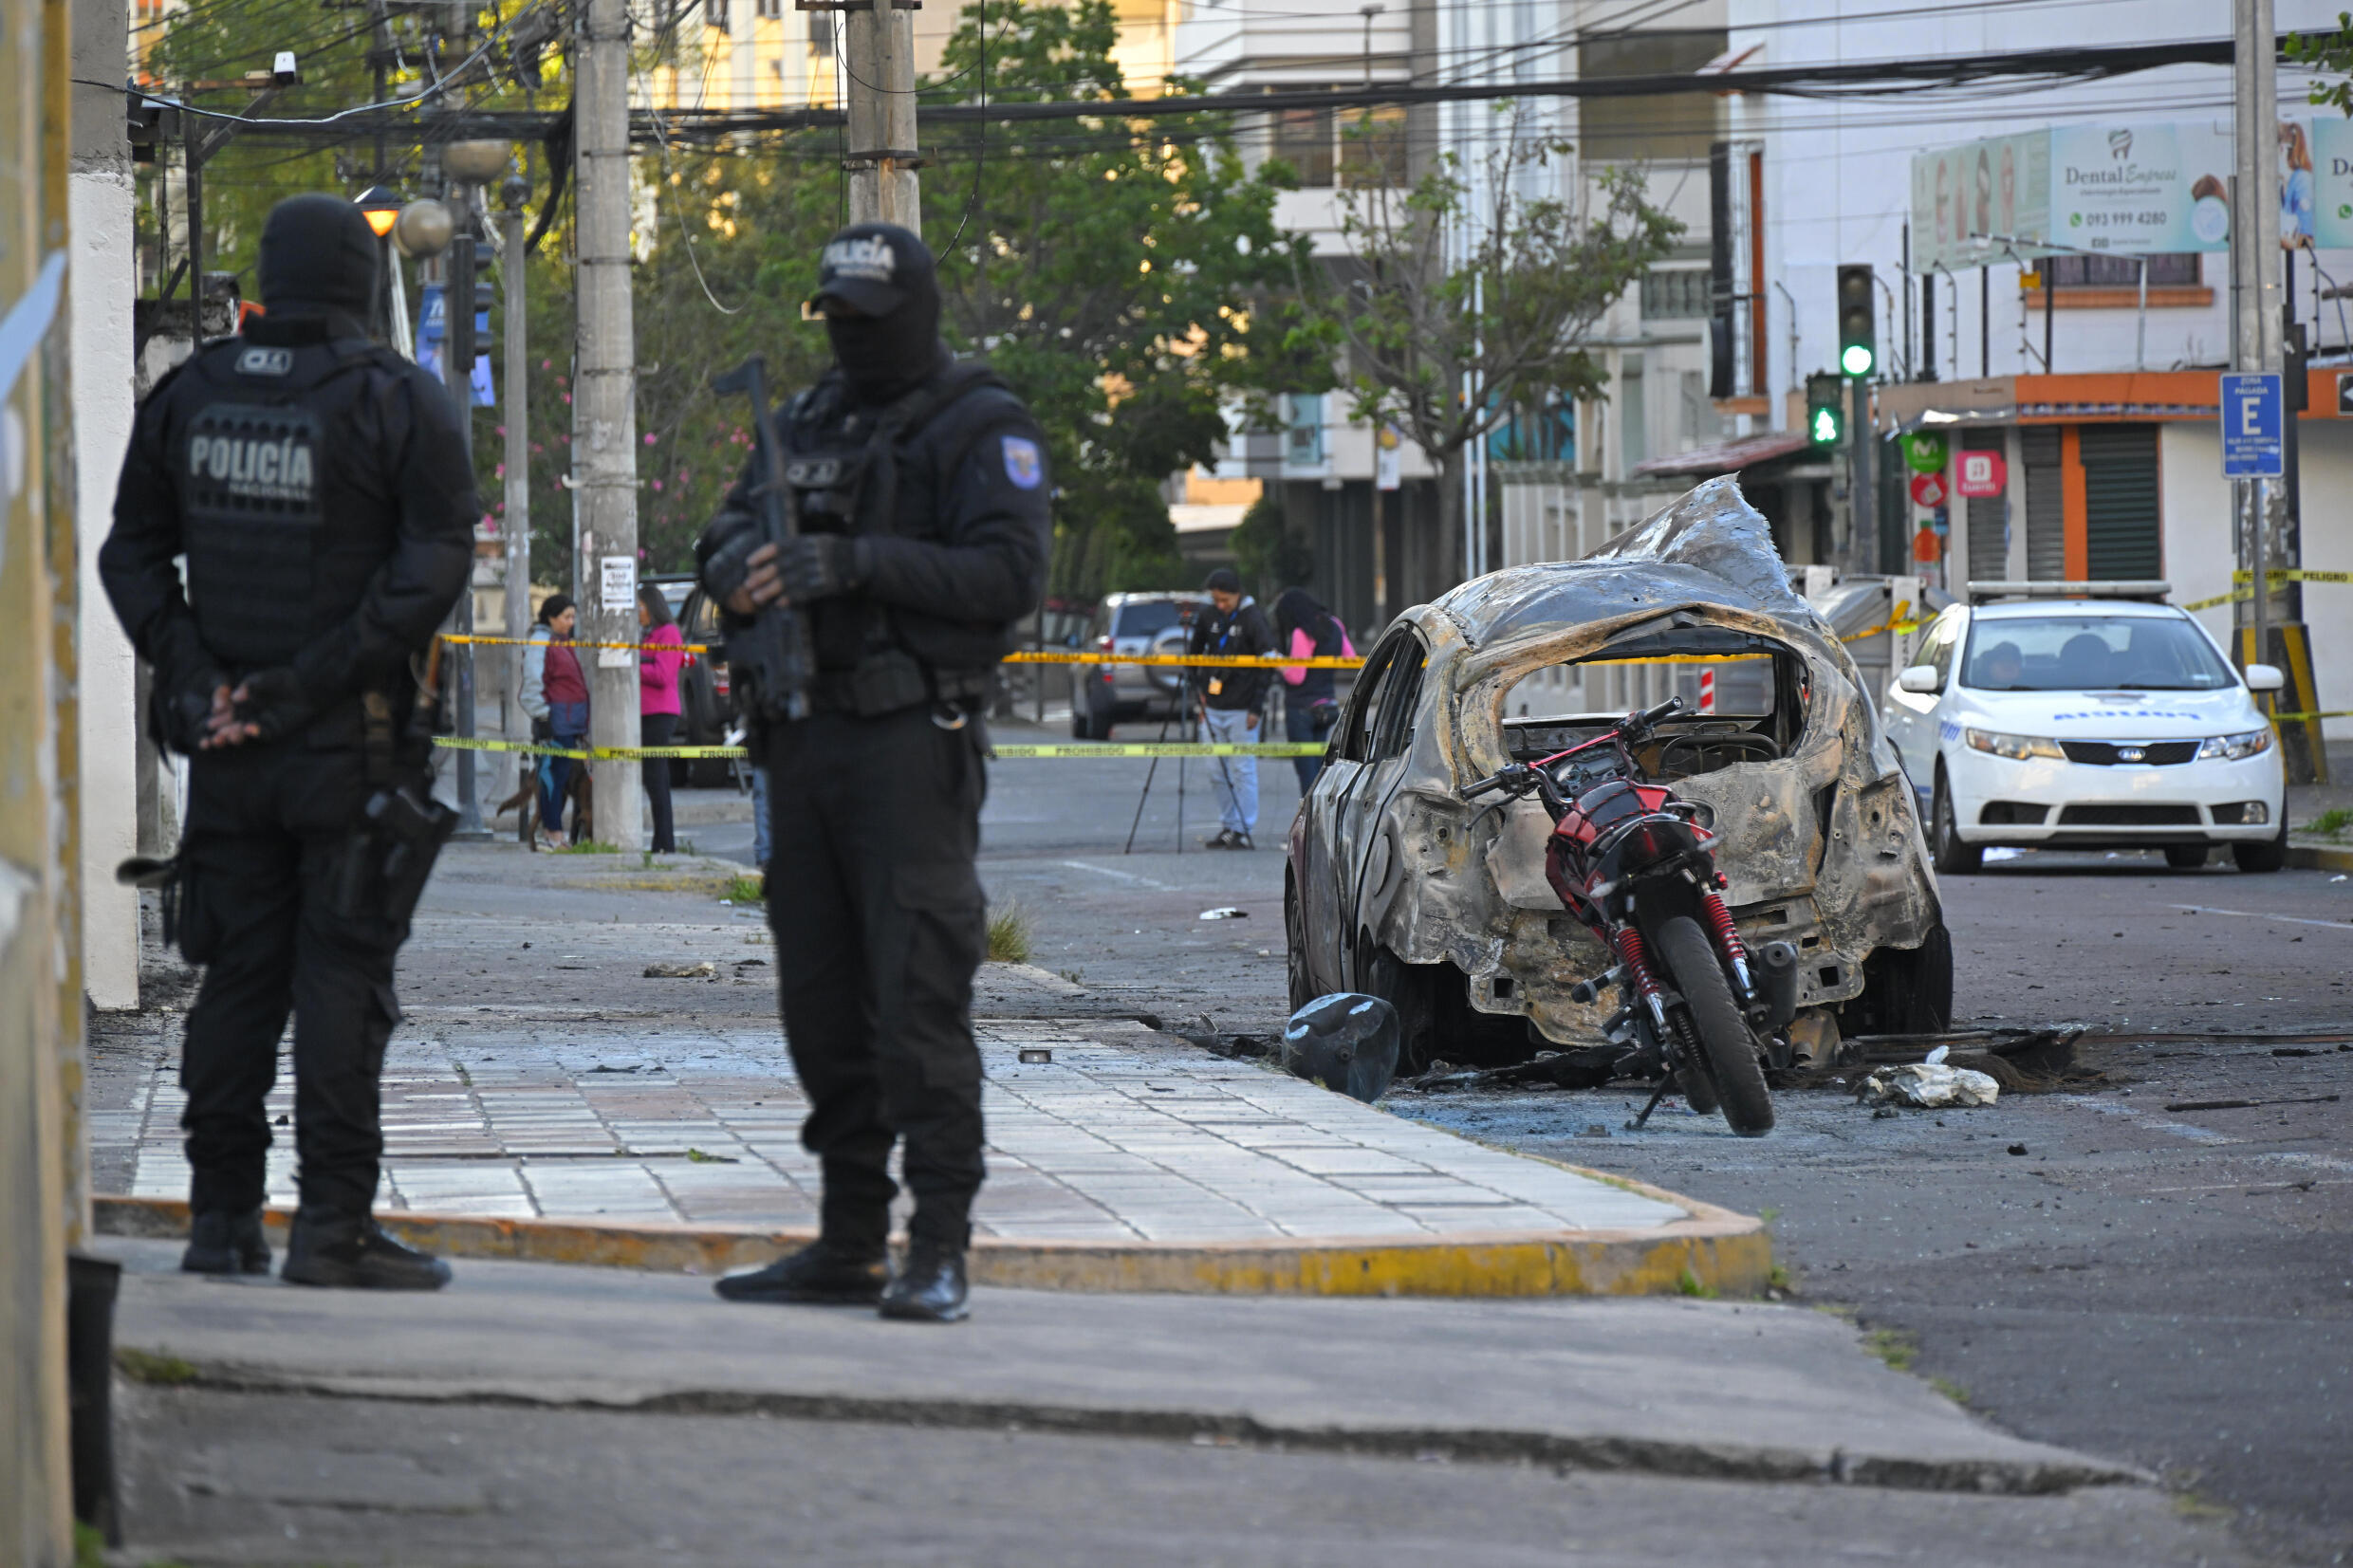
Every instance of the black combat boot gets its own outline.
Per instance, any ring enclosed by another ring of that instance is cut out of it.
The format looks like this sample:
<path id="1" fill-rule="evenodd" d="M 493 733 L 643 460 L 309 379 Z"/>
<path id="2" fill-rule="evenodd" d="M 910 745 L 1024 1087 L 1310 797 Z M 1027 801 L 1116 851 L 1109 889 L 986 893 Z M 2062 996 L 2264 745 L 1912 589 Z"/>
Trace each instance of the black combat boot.
<path id="1" fill-rule="evenodd" d="M 445 1262 L 402 1245 L 384 1232 L 372 1217 L 305 1205 L 294 1217 L 281 1278 L 288 1282 L 319 1286 L 388 1290 L 437 1290 L 451 1281 L 451 1270 Z"/>
<path id="2" fill-rule="evenodd" d="M 912 1238 L 904 1265 L 895 1275 L 880 1301 L 880 1316 L 888 1319 L 946 1323 L 962 1320 L 968 1315 L 965 1250 L 932 1239 Z"/>
<path id="3" fill-rule="evenodd" d="M 779 1303 L 872 1305 L 881 1299 L 887 1277 L 885 1255 L 879 1246 L 870 1249 L 821 1239 L 756 1271 L 727 1276 L 714 1282 L 714 1292 L 729 1301 Z"/>
<path id="4" fill-rule="evenodd" d="M 213 1275 L 268 1274 L 272 1256 L 264 1237 L 261 1208 L 243 1212 L 216 1209 L 198 1212 L 193 1216 L 189 1244 L 181 1261 L 182 1271 Z"/>

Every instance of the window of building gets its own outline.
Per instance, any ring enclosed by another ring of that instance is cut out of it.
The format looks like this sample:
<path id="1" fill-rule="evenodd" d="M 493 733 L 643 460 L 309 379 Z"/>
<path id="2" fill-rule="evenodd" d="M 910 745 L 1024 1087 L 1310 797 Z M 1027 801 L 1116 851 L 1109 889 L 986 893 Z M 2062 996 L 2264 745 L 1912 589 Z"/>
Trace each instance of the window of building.
<path id="1" fill-rule="evenodd" d="M 1337 117 L 1340 137 L 1339 170 L 1341 183 L 1348 187 L 1402 189 L 1410 183 L 1407 164 L 1406 116 L 1402 106 L 1348 112 Z"/>
<path id="2" fill-rule="evenodd" d="M 2138 286 L 2140 275 L 2139 258 L 2109 255 L 2058 255 L 2046 258 L 2041 264 L 2057 288 Z M 2148 257 L 2148 281 L 2151 286 L 2196 286 L 2202 283 L 2199 253 L 2158 253 Z"/>
<path id="3" fill-rule="evenodd" d="M 709 28 L 724 32 L 730 29 L 729 0 L 703 0 L 703 8 L 706 24 Z"/>
<path id="4" fill-rule="evenodd" d="M 1640 282 L 1640 310 L 1644 320 L 1705 319 L 1712 314 L 1711 275 L 1705 268 L 1658 268 L 1645 273 Z"/>
<path id="5" fill-rule="evenodd" d="M 1288 165 L 1303 188 L 1330 188 L 1334 183 L 1336 161 L 1336 118 L 1330 109 L 1285 109 L 1274 116 L 1271 155 Z"/>
<path id="6" fill-rule="evenodd" d="M 1586 158 L 1604 162 L 1701 160 L 1719 135 L 1720 101 L 1713 94 L 1702 92 L 1619 98 L 1587 98 L 1580 101 L 1580 153 Z M 1693 72 L 1727 51 L 1727 31 L 1722 28 L 1678 28 L 1620 33 L 1587 38 L 1579 43 L 1580 75 L 1588 78 L 1661 75 Z"/>
<path id="7" fill-rule="evenodd" d="M 755 0 L 755 11 L 758 18 L 768 20 L 780 20 L 783 13 L 783 0 Z"/>
<path id="8" fill-rule="evenodd" d="M 1318 395 L 1290 395 L 1288 398 L 1286 437 L 1284 449 L 1284 463 L 1296 467 L 1317 467 L 1325 462 L 1324 423 L 1324 396 Z"/>
<path id="9" fill-rule="evenodd" d="M 812 12 L 809 16 L 809 42 L 814 52 L 822 58 L 829 58 L 833 55 L 835 44 L 834 22 L 830 12 Z"/>

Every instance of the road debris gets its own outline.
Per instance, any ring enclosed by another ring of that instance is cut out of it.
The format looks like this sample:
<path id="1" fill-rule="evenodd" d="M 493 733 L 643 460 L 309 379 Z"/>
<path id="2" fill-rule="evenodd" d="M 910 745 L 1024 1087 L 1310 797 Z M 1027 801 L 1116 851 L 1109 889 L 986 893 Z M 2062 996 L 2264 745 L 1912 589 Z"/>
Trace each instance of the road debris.
<path id="1" fill-rule="evenodd" d="M 1295 1012 L 1283 1035 L 1282 1063 L 1288 1072 L 1370 1104 L 1378 1100 L 1393 1081 L 1402 1038 L 1396 1008 L 1382 998 L 1342 992 L 1321 998 Z"/>
<path id="2" fill-rule="evenodd" d="M 1882 1069 L 1872 1073 L 1863 1085 L 1862 1099 L 1879 1106 L 1906 1106 L 1924 1109 L 1961 1108 L 1994 1105 L 2001 1087 L 1991 1075 L 1936 1061 Z"/>
<path id="3" fill-rule="evenodd" d="M 1248 918 L 1248 912 L 1238 907 L 1221 907 L 1201 912 L 1197 919 L 1205 921 Z"/>
<path id="4" fill-rule="evenodd" d="M 2332 1103 L 2340 1100 L 2341 1096 L 2333 1093 L 2322 1096 L 2273 1099 L 2231 1098 L 2198 1101 L 2170 1102 L 2163 1107 L 2168 1113 L 2187 1113 L 2288 1105 Z"/>
<path id="5" fill-rule="evenodd" d="M 710 979 L 717 977 L 716 965 L 710 961 L 695 962 L 664 962 L 648 965 L 642 974 L 646 978 Z"/>

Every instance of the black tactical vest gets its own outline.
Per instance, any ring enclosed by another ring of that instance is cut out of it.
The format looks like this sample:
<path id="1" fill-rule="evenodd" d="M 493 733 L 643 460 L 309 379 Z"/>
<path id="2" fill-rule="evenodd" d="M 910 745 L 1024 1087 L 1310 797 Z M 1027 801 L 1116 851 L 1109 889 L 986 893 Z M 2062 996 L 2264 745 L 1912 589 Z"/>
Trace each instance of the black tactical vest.
<path id="1" fill-rule="evenodd" d="M 783 422 L 786 484 L 793 492 L 802 529 L 811 533 L 870 534 L 944 543 L 942 492 L 981 434 L 1026 415 L 1002 379 L 982 364 L 956 363 L 898 402 L 880 410 L 851 406 L 838 378 L 829 378 L 793 401 Z M 929 673 L 917 678 L 939 687 L 942 674 L 990 669 L 1005 650 L 1005 629 L 991 624 L 960 625 L 897 612 L 854 594 L 812 606 L 812 634 L 820 672 L 843 672 L 896 657 Z"/>
<path id="2" fill-rule="evenodd" d="M 232 337 L 201 349 L 185 369 L 175 401 L 183 408 L 170 459 L 179 493 L 189 600 L 204 645 L 227 671 L 238 673 L 286 664 L 310 641 L 355 615 L 371 579 L 396 547 L 398 518 L 389 473 L 392 457 L 363 436 L 377 425 L 365 405 L 386 388 L 389 352 L 359 340 L 269 347 Z"/>

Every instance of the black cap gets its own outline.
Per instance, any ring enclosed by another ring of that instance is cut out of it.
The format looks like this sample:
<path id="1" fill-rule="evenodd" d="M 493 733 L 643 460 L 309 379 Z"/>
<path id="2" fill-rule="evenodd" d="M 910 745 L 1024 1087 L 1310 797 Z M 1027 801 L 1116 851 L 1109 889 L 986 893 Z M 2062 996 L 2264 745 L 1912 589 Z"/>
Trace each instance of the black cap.
<path id="1" fill-rule="evenodd" d="M 894 314 L 911 299 L 931 289 L 936 269 L 933 254 L 915 233 L 895 224 L 868 223 L 844 228 L 828 242 L 822 252 L 819 286 L 808 302 L 812 307 L 828 299 L 841 301 L 864 315 L 880 317 Z"/>
<path id="2" fill-rule="evenodd" d="M 379 245 L 361 207 L 339 195 L 321 193 L 290 197 L 276 204 L 268 214 L 259 248 L 259 283 L 263 304 L 271 310 L 306 307 L 341 310 L 364 317 L 376 304 Z"/>

